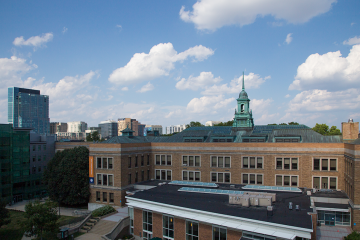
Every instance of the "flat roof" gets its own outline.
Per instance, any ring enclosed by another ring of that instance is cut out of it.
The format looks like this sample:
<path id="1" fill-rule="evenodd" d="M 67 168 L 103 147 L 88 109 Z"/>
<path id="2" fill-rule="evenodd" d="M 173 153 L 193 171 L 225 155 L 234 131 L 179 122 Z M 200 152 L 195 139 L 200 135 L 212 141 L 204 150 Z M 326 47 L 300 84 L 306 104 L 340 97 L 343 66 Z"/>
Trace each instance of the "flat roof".
<path id="1" fill-rule="evenodd" d="M 326 203 L 316 202 L 315 205 L 317 207 L 322 208 L 326 208 L 343 209 L 347 209 L 351 206 L 348 204 L 344 204 L 330 203 Z"/>
<path id="2" fill-rule="evenodd" d="M 169 205 L 204 211 L 209 212 L 243 218 L 250 219 L 278 224 L 308 229 L 312 229 L 312 220 L 308 212 L 312 212 L 310 205 L 310 196 L 307 196 L 306 193 L 286 192 L 278 192 L 266 191 L 269 192 L 276 193 L 276 202 L 273 202 L 273 216 L 268 216 L 267 211 L 267 207 L 254 206 L 246 207 L 242 207 L 241 205 L 229 204 L 229 196 L 225 194 L 203 193 L 181 191 L 177 191 L 184 186 L 165 184 L 148 190 L 138 192 L 128 197 L 130 198 L 149 201 Z M 224 184 L 220 184 L 218 190 L 227 190 L 230 188 Z M 289 202 L 293 202 L 293 210 L 288 210 Z M 295 208 L 296 204 L 300 206 L 300 210 L 296 212 Z M 241 190 L 241 187 L 237 185 L 235 190 Z M 244 190 L 241 191 L 256 192 L 260 191 L 248 190 Z M 196 186 L 192 186 L 192 188 L 196 188 Z"/>

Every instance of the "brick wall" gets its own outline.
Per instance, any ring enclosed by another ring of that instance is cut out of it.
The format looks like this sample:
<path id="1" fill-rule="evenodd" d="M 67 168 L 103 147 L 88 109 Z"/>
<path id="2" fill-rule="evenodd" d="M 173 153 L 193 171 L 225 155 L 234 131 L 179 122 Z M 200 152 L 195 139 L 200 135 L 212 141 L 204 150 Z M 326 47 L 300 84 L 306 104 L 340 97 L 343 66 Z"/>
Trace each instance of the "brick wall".
<path id="1" fill-rule="evenodd" d="M 152 216 L 153 224 L 153 237 L 158 237 L 162 239 L 163 235 L 162 228 L 162 214 L 153 212 Z"/>
<path id="2" fill-rule="evenodd" d="M 142 210 L 140 209 L 134 208 L 134 235 L 139 236 L 141 235 L 142 236 L 143 227 L 142 225 L 143 221 L 142 214 Z"/>
<path id="3" fill-rule="evenodd" d="M 201 223 L 199 225 L 199 239 L 212 239 L 212 225 L 209 225 Z"/>
<path id="4" fill-rule="evenodd" d="M 342 131 L 343 139 L 346 140 L 350 140 L 350 139 L 354 140 L 358 138 L 359 130 L 359 122 L 342 122 Z"/>
<path id="5" fill-rule="evenodd" d="M 227 240 L 239 240 L 241 238 L 242 234 L 242 232 L 240 231 L 236 231 L 229 229 L 227 229 Z"/>
<path id="6" fill-rule="evenodd" d="M 184 219 L 176 218 L 174 220 L 174 239 L 185 239 L 185 232 L 186 230 L 185 221 Z"/>

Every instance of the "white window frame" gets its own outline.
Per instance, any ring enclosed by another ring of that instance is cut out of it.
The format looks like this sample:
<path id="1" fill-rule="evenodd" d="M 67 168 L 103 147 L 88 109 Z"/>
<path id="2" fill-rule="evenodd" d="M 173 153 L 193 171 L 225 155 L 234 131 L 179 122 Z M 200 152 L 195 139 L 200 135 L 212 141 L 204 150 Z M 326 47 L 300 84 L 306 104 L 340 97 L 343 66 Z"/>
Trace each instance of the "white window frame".
<path id="1" fill-rule="evenodd" d="M 175 217 L 171 215 L 163 214 L 162 217 L 162 227 L 163 237 L 161 237 L 165 240 L 171 240 L 175 239 L 168 236 L 164 236 L 164 229 L 172 230 L 173 232 L 174 237 L 175 235 Z M 164 227 L 164 216 L 171 218 L 173 218 L 173 229 L 167 228 Z"/>
<path id="2" fill-rule="evenodd" d="M 181 161 L 182 166 L 193 167 L 201 167 L 201 155 L 183 155 L 182 154 Z M 190 166 L 189 163 L 189 157 L 193 157 L 194 158 L 193 163 L 194 161 L 194 165 Z M 199 166 L 196 166 L 196 162 L 195 158 L 198 157 L 199 157 Z M 188 162 L 185 166 L 184 161 L 184 159 L 183 161 L 184 156 L 186 156 L 188 160 L 186 161 Z"/>
<path id="3" fill-rule="evenodd" d="M 97 173 L 96 176 L 96 185 L 101 186 L 106 186 L 113 187 L 114 185 L 114 174 L 109 174 Z M 103 175 L 107 175 L 107 181 L 107 185 L 104 185 L 103 179 Z M 109 178 L 108 176 L 112 176 L 113 181 L 113 185 L 110 186 L 109 183 Z M 101 175 L 101 184 L 98 184 L 98 176 Z"/>
<path id="4" fill-rule="evenodd" d="M 110 170 L 114 169 L 114 158 L 112 157 L 102 157 L 98 156 L 97 158 L 96 156 L 96 169 L 109 169 Z M 108 159 L 111 158 L 112 160 L 112 168 L 109 168 L 109 163 Z M 98 165 L 98 158 L 101 158 L 101 167 L 99 168 Z M 106 158 L 107 160 L 106 168 L 104 168 L 104 164 L 103 159 Z"/>
<path id="5" fill-rule="evenodd" d="M 201 182 L 201 171 L 195 171 L 183 170 L 182 172 L 181 179 L 184 181 L 190 181 L 197 182 Z M 193 172 L 194 180 L 189 180 L 189 172 Z M 184 173 L 185 172 L 187 172 L 187 180 L 185 180 L 183 179 Z M 195 177 L 197 172 L 198 172 L 200 176 L 198 181 L 197 179 L 196 181 L 196 177 Z"/>
<path id="6" fill-rule="evenodd" d="M 128 211 L 130 220 L 129 226 L 130 224 L 130 234 L 133 234 L 134 232 L 134 208 L 132 207 L 128 207 Z"/>
<path id="7" fill-rule="evenodd" d="M 185 238 L 188 239 L 193 239 L 193 237 L 196 237 L 198 240 L 199 238 L 200 229 L 199 222 L 197 221 L 186 219 L 185 222 Z M 188 234 L 187 231 L 187 222 L 196 223 L 198 227 L 198 231 L 197 229 L 198 235 L 196 236 L 192 234 Z M 189 235 L 192 238 L 188 238 Z"/>
<path id="8" fill-rule="evenodd" d="M 275 160 L 275 170 L 279 170 L 294 171 L 298 171 L 300 169 L 299 166 L 299 157 L 277 157 L 276 155 Z M 284 164 L 285 164 L 284 160 L 285 158 L 289 158 L 290 159 L 289 168 L 290 169 L 284 169 Z M 292 169 L 292 159 L 293 159 L 296 158 L 297 160 L 297 169 Z M 277 168 L 277 159 L 280 158 L 282 159 L 282 168 L 280 169 Z"/>
<path id="9" fill-rule="evenodd" d="M 245 184 L 247 183 L 243 183 L 244 175 L 248 175 L 248 183 L 246 184 L 251 185 L 264 185 L 264 174 L 260 173 L 262 174 L 256 173 L 242 173 L 241 176 L 241 184 Z M 255 175 L 255 179 L 256 183 L 254 184 L 250 183 L 250 176 L 251 174 Z M 262 182 L 263 183 L 259 184 L 257 178 L 258 180 L 257 176 L 260 175 L 262 176 Z"/>
<path id="10" fill-rule="evenodd" d="M 231 183 L 231 173 L 229 172 L 210 172 L 210 182 L 213 182 L 215 181 L 212 181 L 212 174 L 215 173 L 216 175 L 216 180 L 215 182 L 218 183 Z M 223 175 L 223 181 L 221 182 L 219 182 L 219 174 L 229 174 L 229 180 L 230 180 L 229 182 L 225 182 L 225 175 Z"/>
<path id="11" fill-rule="evenodd" d="M 321 188 L 322 182 L 322 178 L 325 177 L 323 178 L 327 177 L 328 179 L 328 188 L 325 189 L 330 189 L 330 178 L 335 178 L 336 180 L 336 189 L 333 190 L 337 190 L 338 188 L 338 183 L 339 185 L 338 178 L 337 176 L 312 176 L 312 185 L 311 185 L 313 188 L 314 184 L 314 179 L 315 177 L 319 177 L 320 179 L 320 188 L 317 189 L 324 189 L 326 188 Z"/>
<path id="12" fill-rule="evenodd" d="M 231 168 L 231 156 L 223 156 L 215 155 L 211 155 L 210 158 L 210 168 Z M 230 165 L 229 167 L 225 167 L 225 158 L 230 158 Z M 223 167 L 219 167 L 219 157 L 223 157 Z M 212 158 L 214 157 L 218 158 L 216 160 L 216 163 L 217 161 L 216 166 L 212 166 Z"/>
<path id="13" fill-rule="evenodd" d="M 212 225 L 212 239 L 219 240 L 220 240 L 220 229 L 224 229 L 226 232 L 226 240 L 227 238 L 228 233 L 227 232 L 227 228 L 225 227 L 216 225 Z M 219 228 L 219 238 L 217 239 L 215 239 L 214 233 L 214 231 L 215 233 L 214 228 Z"/>
<path id="14" fill-rule="evenodd" d="M 281 187 L 299 187 L 299 183 L 300 179 L 299 180 L 299 175 L 295 175 L 281 174 L 275 174 L 275 182 L 274 186 L 278 186 L 280 185 L 276 185 L 276 180 L 277 176 L 282 176 L 282 183 Z M 285 185 L 284 184 L 284 177 L 286 176 L 290 177 L 290 179 L 289 186 Z M 292 185 L 291 178 L 293 177 L 297 177 L 297 185 L 295 186 Z"/>
<path id="15" fill-rule="evenodd" d="M 171 181 L 172 179 L 172 175 L 173 177 L 172 172 L 172 170 L 170 169 L 155 169 L 155 173 L 154 177 L 155 175 L 154 179 L 157 180 L 165 180 Z M 166 179 L 162 179 L 161 171 L 165 171 L 166 177 Z M 160 179 L 157 179 L 156 171 L 160 171 Z M 171 172 L 171 179 L 169 180 L 167 178 L 168 174 L 167 176 L 168 172 Z"/>
<path id="16" fill-rule="evenodd" d="M 312 160 L 312 171 L 316 171 L 331 172 L 338 172 L 338 161 L 339 163 L 338 158 L 324 157 L 313 157 Z M 322 159 L 328 159 L 328 170 L 322 170 Z M 331 159 L 335 159 L 336 161 L 336 170 L 330 170 L 330 165 Z M 314 167 L 314 161 L 315 159 L 319 159 L 320 163 L 319 161 L 319 170 L 315 170 Z"/>
<path id="17" fill-rule="evenodd" d="M 172 158 L 172 154 L 155 154 L 154 163 L 155 166 L 168 166 L 172 166 L 172 161 L 173 163 Z M 156 156 L 160 156 L 160 164 L 156 164 Z M 171 164 L 169 165 L 167 163 L 167 156 L 170 156 L 171 162 Z M 161 156 L 165 156 L 165 164 L 162 164 L 161 157 Z"/>
<path id="18" fill-rule="evenodd" d="M 243 169 L 264 169 L 264 156 L 242 156 L 241 159 L 241 168 Z M 250 168 L 250 157 L 255 157 L 255 168 Z M 258 168 L 257 166 L 257 162 L 258 158 L 262 158 L 262 168 Z M 248 158 L 248 167 L 246 167 L 248 168 L 244 167 L 244 158 L 248 157 L 246 158 Z"/>
<path id="19" fill-rule="evenodd" d="M 152 224 L 151 222 L 152 227 L 152 231 L 146 230 L 144 228 L 144 223 L 149 224 L 147 221 L 145 223 L 144 218 L 144 213 L 142 213 L 142 230 L 143 234 L 145 231 L 146 233 L 151 235 L 152 238 L 153 233 L 154 223 L 153 223 L 154 221 L 153 216 L 154 218 L 153 213 L 154 212 L 147 210 L 143 210 L 143 212 L 151 212 L 152 216 L 151 218 L 152 220 Z M 144 237 L 143 235 L 143 239 L 147 239 Z"/>

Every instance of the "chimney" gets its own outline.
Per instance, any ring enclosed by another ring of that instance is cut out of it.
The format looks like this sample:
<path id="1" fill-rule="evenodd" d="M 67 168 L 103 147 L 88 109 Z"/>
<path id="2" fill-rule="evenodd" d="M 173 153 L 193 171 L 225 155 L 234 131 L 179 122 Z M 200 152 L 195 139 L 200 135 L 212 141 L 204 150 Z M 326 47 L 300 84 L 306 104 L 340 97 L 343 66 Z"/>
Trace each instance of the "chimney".
<path id="1" fill-rule="evenodd" d="M 359 122 L 354 122 L 353 119 L 349 119 L 348 122 L 342 122 L 342 132 L 343 140 L 354 140 L 358 138 L 359 136 Z"/>

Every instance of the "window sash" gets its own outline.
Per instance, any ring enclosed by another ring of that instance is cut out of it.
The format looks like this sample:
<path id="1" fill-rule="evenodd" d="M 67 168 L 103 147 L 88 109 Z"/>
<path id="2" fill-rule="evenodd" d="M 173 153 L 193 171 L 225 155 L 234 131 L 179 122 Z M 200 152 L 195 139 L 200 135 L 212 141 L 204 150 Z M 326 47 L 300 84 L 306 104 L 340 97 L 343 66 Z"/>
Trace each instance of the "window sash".
<path id="1" fill-rule="evenodd" d="M 194 166 L 194 156 L 189 156 L 189 166 Z"/>
<path id="2" fill-rule="evenodd" d="M 102 158 L 102 164 L 104 169 L 107 169 L 108 168 L 107 163 L 107 158 Z"/>
<path id="3" fill-rule="evenodd" d="M 277 158 L 276 161 L 276 169 L 282 169 L 283 168 L 282 163 L 282 161 L 283 163 L 282 158 Z"/>
<path id="4" fill-rule="evenodd" d="M 195 166 L 200 166 L 200 156 L 195 156 Z"/>
<path id="5" fill-rule="evenodd" d="M 282 186 L 282 182 L 283 184 L 282 179 L 282 175 L 276 175 L 276 185 L 278 186 Z"/>
<path id="6" fill-rule="evenodd" d="M 257 177 L 257 184 L 262 184 L 263 180 L 262 179 L 263 176 L 260 174 L 258 174 Z"/>
<path id="7" fill-rule="evenodd" d="M 321 169 L 324 171 L 328 171 L 328 159 L 322 159 L 321 162 L 322 164 Z"/>
<path id="8" fill-rule="evenodd" d="M 108 158 L 108 169 L 112 169 L 113 167 L 113 158 Z"/>
<path id="9" fill-rule="evenodd" d="M 102 178 L 101 174 L 97 174 L 97 185 L 102 185 Z"/>
<path id="10" fill-rule="evenodd" d="M 250 157 L 250 168 L 255 168 L 255 157 Z"/>
<path id="11" fill-rule="evenodd" d="M 156 165 L 160 165 L 160 155 L 156 155 L 155 158 L 156 162 L 155 163 Z"/>
<path id="12" fill-rule="evenodd" d="M 290 169 L 290 158 L 284 158 L 284 169 Z"/>
<path id="13" fill-rule="evenodd" d="M 223 157 L 218 157 L 218 167 L 222 167 L 221 168 L 224 166 Z"/>
<path id="14" fill-rule="evenodd" d="M 131 168 L 131 157 L 129 157 L 128 160 L 128 168 Z"/>
<path id="15" fill-rule="evenodd" d="M 108 186 L 113 186 L 113 175 L 108 175 Z"/>
<path id="16" fill-rule="evenodd" d="M 291 169 L 293 170 L 297 170 L 298 168 L 298 159 L 296 158 L 292 158 L 291 161 Z"/>
<path id="17" fill-rule="evenodd" d="M 97 158 L 97 168 L 100 169 L 101 169 L 102 165 L 101 158 Z"/>
<path id="18" fill-rule="evenodd" d="M 103 192 L 103 202 L 107 202 L 107 192 Z"/>
<path id="19" fill-rule="evenodd" d="M 248 174 L 243 174 L 243 184 L 248 184 Z"/>
<path id="20" fill-rule="evenodd" d="M 225 166 L 226 168 L 230 168 L 231 164 L 230 157 L 225 157 Z"/>
<path id="21" fill-rule="evenodd" d="M 188 156 L 183 156 L 183 165 L 187 165 L 188 163 Z"/>
<path id="22" fill-rule="evenodd" d="M 167 155 L 167 165 L 172 165 L 171 155 Z"/>
<path id="23" fill-rule="evenodd" d="M 314 168 L 313 166 L 314 170 L 320 170 L 320 159 L 314 159 Z"/>
<path id="24" fill-rule="evenodd" d="M 215 156 L 214 155 L 211 159 L 211 167 L 217 167 L 217 157 Z"/>
<path id="25" fill-rule="evenodd" d="M 262 157 L 257 157 L 257 168 L 261 169 L 262 167 L 263 169 L 262 164 L 263 166 L 263 161 Z"/>
<path id="26" fill-rule="evenodd" d="M 248 168 L 249 167 L 248 162 L 248 157 L 243 157 L 243 168 Z"/>
<path id="27" fill-rule="evenodd" d="M 336 171 L 337 170 L 336 167 L 336 159 L 330 159 L 330 171 Z"/>
<path id="28" fill-rule="evenodd" d="M 114 203 L 114 193 L 109 193 L 109 201 L 110 203 Z"/>

